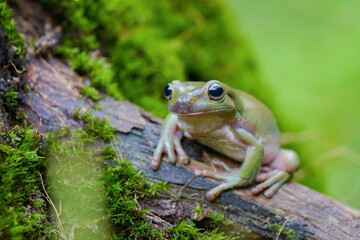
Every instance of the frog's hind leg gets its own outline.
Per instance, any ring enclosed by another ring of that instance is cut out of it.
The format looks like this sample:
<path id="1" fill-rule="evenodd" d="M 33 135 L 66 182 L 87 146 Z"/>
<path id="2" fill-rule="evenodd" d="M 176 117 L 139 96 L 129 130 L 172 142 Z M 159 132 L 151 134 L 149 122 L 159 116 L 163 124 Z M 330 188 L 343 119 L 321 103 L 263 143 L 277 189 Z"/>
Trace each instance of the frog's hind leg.
<path id="1" fill-rule="evenodd" d="M 291 150 L 281 149 L 279 153 L 274 160 L 269 166 L 273 170 L 258 174 L 255 180 L 263 183 L 259 184 L 252 189 L 252 194 L 257 194 L 266 189 L 268 189 L 264 193 L 265 197 L 271 198 L 282 185 L 284 183 L 291 178 L 291 173 L 295 172 L 299 167 L 299 161 L 297 156 L 295 152 Z"/>
<path id="2" fill-rule="evenodd" d="M 270 163 L 269 167 L 276 169 L 279 169 L 287 172 L 292 173 L 298 170 L 299 168 L 299 160 L 297 155 L 294 151 L 287 149 L 280 149 L 279 154 L 277 155 L 272 163 Z"/>

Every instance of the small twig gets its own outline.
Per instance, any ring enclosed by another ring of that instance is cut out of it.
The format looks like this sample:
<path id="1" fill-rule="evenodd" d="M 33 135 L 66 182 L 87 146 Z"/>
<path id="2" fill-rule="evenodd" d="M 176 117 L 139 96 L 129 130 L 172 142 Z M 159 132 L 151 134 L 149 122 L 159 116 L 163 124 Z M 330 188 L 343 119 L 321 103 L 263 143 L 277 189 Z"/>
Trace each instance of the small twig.
<path id="1" fill-rule="evenodd" d="M 10 62 L 10 63 L 14 68 L 17 73 L 21 74 L 25 71 L 27 70 L 27 69 L 23 67 L 21 71 L 18 70 L 13 62 Z"/>
<path id="2" fill-rule="evenodd" d="M 177 199 L 179 202 L 181 194 L 184 189 L 190 184 L 192 180 L 198 177 L 201 177 L 198 175 L 194 175 L 194 176 L 190 178 L 184 186 L 180 189 Z"/>
<path id="3" fill-rule="evenodd" d="M 115 152 L 118 162 L 120 163 L 120 162 L 123 158 L 122 153 L 120 153 L 121 155 L 120 157 L 116 150 L 113 144 L 113 142 L 111 138 L 110 141 L 112 147 Z"/>
<path id="4" fill-rule="evenodd" d="M 154 149 L 152 141 L 147 137 L 144 139 L 148 142 L 151 149 Z"/>
<path id="5" fill-rule="evenodd" d="M 60 204 L 59 208 L 60 208 L 58 216 L 60 216 L 62 212 L 62 206 L 61 201 L 60 199 L 60 203 L 59 206 Z"/>
<path id="6" fill-rule="evenodd" d="M 39 125 L 36 129 L 36 132 L 38 132 L 42 124 L 42 117 L 40 117 L 39 121 Z"/>
<path id="7" fill-rule="evenodd" d="M 60 214 L 57 211 L 57 210 L 54 204 L 48 194 L 46 190 L 42 176 L 39 171 L 38 173 L 40 177 L 41 183 L 43 188 L 43 192 L 44 190 L 45 194 L 46 195 L 42 194 L 53 208 L 55 212 L 58 225 L 60 229 L 61 234 L 59 234 L 64 236 L 61 236 L 65 239 L 67 239 L 64 228 L 63 228 L 60 217 L 59 218 Z"/>
<path id="8" fill-rule="evenodd" d="M 163 222 L 169 225 L 171 225 L 171 224 L 158 216 L 150 212 L 146 212 L 146 215 L 149 215 L 153 217 L 161 222 Z"/>
<path id="9" fill-rule="evenodd" d="M 136 204 L 136 205 L 140 208 L 136 210 L 139 212 L 143 211 L 142 210 L 142 207 L 141 206 L 138 202 L 137 200 L 137 196 L 135 192 L 134 196 L 134 200 Z"/>
<path id="10" fill-rule="evenodd" d="M 169 225 L 171 225 L 170 223 L 162 219 L 154 214 L 150 212 L 146 212 L 145 215 L 149 215 L 158 220 L 161 222 L 163 222 Z M 137 200 L 137 196 L 135 192 L 134 199 L 134 200 L 139 209 L 136 210 L 139 212 L 143 211 L 142 210 L 142 207 L 141 206 Z"/>
<path id="11" fill-rule="evenodd" d="M 292 218 L 294 219 L 288 219 L 285 221 L 284 222 L 282 226 L 279 231 L 279 232 L 276 237 L 276 240 L 278 240 L 280 235 L 281 235 L 281 233 L 283 230 L 287 222 L 289 222 L 293 221 L 297 219 L 297 217 Z"/>

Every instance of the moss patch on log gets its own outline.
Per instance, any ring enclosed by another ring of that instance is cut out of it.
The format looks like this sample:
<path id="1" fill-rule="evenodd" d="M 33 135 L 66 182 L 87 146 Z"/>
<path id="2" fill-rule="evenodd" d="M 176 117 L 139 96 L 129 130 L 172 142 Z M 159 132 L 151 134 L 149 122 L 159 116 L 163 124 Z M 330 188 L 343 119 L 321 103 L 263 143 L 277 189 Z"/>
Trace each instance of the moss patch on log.
<path id="1" fill-rule="evenodd" d="M 18 93 L 22 83 L 21 75 L 25 70 L 23 61 L 26 51 L 25 52 L 24 40 L 17 31 L 15 25 L 12 14 L 5 1 L 0 3 L 0 121 L 7 122 L 8 113 L 10 116 L 10 120 L 15 120 L 14 116 L 16 112 L 16 108 L 18 103 Z"/>
<path id="2" fill-rule="evenodd" d="M 62 1 L 42 0 L 54 14 L 60 16 L 62 25 L 67 33 L 66 38 L 57 50 L 60 55 L 69 59 L 73 66 L 78 72 L 89 76 L 94 86 L 117 98 L 123 95 L 132 102 L 137 104 L 157 115 L 164 117 L 167 113 L 167 103 L 163 96 L 163 89 L 166 84 L 174 79 L 204 81 L 218 79 L 232 86 L 252 93 L 261 99 L 267 98 L 269 104 L 270 96 L 259 80 L 256 64 L 246 43 L 240 34 L 236 31 L 224 2 L 215 0 L 207 1 L 184 1 L 162 0 L 158 1 L 130 0 L 122 1 L 116 0 L 86 1 L 82 0 L 76 1 L 68 0 Z"/>
<path id="3" fill-rule="evenodd" d="M 69 236 L 109 239 L 137 238 L 144 239 L 230 239 L 223 234 L 212 231 L 207 231 L 197 228 L 193 222 L 184 221 L 173 224 L 167 223 L 161 226 L 148 221 L 146 217 L 153 216 L 146 210 L 142 209 L 137 201 L 138 197 L 151 197 L 156 195 L 161 191 L 167 191 L 166 183 L 152 184 L 146 181 L 143 176 L 132 167 L 131 163 L 117 154 L 111 145 L 105 144 L 113 139 L 110 134 L 95 134 L 103 131 L 105 126 L 109 131 L 110 126 L 94 117 L 88 112 L 81 114 L 77 110 L 75 115 L 84 122 L 84 128 L 72 131 L 68 128 L 57 131 L 47 138 L 47 173 L 49 186 L 48 190 L 56 209 L 62 209 L 61 216 L 55 212 L 52 221 L 57 223 L 57 231 L 61 237 L 65 238 Z M 91 129 L 86 125 L 92 125 Z"/>
<path id="4" fill-rule="evenodd" d="M 54 236 L 49 223 L 47 219 L 46 204 L 41 196 L 41 183 L 39 173 L 43 171 L 45 162 L 43 154 L 43 141 L 41 141 L 41 135 L 38 135 L 34 129 L 15 127 L 11 129 L 7 128 L 0 122 L 0 239 L 39 239 Z"/>

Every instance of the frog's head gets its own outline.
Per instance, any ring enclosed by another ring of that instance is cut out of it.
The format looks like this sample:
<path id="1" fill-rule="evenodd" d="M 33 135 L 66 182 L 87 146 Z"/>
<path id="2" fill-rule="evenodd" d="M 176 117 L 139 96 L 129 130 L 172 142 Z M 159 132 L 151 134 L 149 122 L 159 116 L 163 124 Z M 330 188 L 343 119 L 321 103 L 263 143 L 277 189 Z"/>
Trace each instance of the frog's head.
<path id="1" fill-rule="evenodd" d="M 226 85 L 216 80 L 212 80 L 207 82 L 183 82 L 176 80 L 166 85 L 164 92 L 165 96 L 169 101 L 168 106 L 169 112 L 181 116 L 193 116 L 210 113 L 218 113 L 222 114 L 225 112 L 234 112 L 236 109 L 233 101 L 228 95 L 228 91 L 230 88 Z"/>

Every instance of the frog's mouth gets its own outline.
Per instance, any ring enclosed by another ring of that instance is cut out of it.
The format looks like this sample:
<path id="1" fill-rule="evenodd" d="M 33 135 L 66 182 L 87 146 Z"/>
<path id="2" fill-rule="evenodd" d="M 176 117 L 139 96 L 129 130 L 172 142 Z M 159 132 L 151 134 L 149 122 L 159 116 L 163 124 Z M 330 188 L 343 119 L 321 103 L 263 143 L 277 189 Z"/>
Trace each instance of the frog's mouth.
<path id="1" fill-rule="evenodd" d="M 218 112 L 231 110 L 231 108 L 223 108 L 219 109 L 215 109 L 206 111 L 192 112 L 179 112 L 169 111 L 173 114 L 180 116 L 196 116 L 201 115 L 214 113 Z"/>

